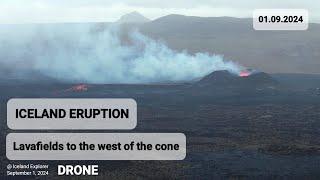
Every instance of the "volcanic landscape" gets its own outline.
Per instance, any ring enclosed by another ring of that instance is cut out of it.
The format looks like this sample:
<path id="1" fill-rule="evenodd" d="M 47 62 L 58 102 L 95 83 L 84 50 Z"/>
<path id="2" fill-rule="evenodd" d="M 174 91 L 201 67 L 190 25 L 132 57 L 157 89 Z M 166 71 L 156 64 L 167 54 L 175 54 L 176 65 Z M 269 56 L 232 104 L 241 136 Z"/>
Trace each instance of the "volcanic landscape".
<path id="1" fill-rule="evenodd" d="M 319 179 L 320 175 L 320 49 L 319 24 L 311 23 L 307 31 L 255 31 L 252 27 L 252 19 L 244 18 L 218 17 L 207 18 L 176 15 L 169 15 L 152 21 L 122 24 L 119 31 L 105 31 L 111 23 L 96 23 L 87 36 L 83 29 L 93 24 L 62 24 L 1 26 L 0 32 L 10 36 L 0 36 L 0 98 L 1 158 L 3 164 L 27 162 L 23 161 L 9 161 L 5 154 L 5 138 L 7 134 L 16 131 L 8 129 L 6 122 L 6 103 L 11 98 L 134 98 L 138 106 L 138 122 L 135 130 L 125 131 L 100 130 L 95 132 L 181 132 L 187 136 L 187 155 L 184 161 L 62 161 L 28 161 L 27 163 L 49 163 L 52 172 L 56 172 L 57 164 L 98 164 L 101 170 L 98 179 Z M 223 60 L 233 60 L 239 64 L 258 70 L 250 70 L 230 72 L 239 68 Z M 127 32 L 137 28 L 143 35 L 136 33 L 131 43 Z M 116 38 L 115 34 L 120 36 L 125 45 Z M 71 132 L 70 131 L 43 131 L 41 132 Z M 158 43 L 158 38 L 166 43 Z M 50 179 L 57 174 L 52 173 Z"/>
<path id="2" fill-rule="evenodd" d="M 108 170 L 104 174 L 108 177 L 116 179 L 131 177 L 152 178 L 156 176 L 164 179 L 171 178 L 195 178 L 199 177 L 244 179 L 251 178 L 302 178 L 315 179 L 320 176 L 319 172 L 320 152 L 320 91 L 318 86 L 320 82 L 320 77 L 313 75 L 288 75 L 270 74 L 259 72 L 244 76 L 235 75 L 225 71 L 216 71 L 196 81 L 182 83 L 150 84 L 117 84 L 74 84 L 54 82 L 48 80 L 35 83 L 23 83 L 18 81 L 2 82 L 1 87 L 1 130 L 2 135 L 1 143 L 5 145 L 5 135 L 13 131 L 6 128 L 6 101 L 11 98 L 18 97 L 25 98 L 29 97 L 92 98 L 134 98 L 138 105 L 138 124 L 134 132 L 182 132 L 186 134 L 187 140 L 187 156 L 184 161 L 98 161 L 99 165 Z M 1 146 L 1 156 L 3 161 L 7 161 L 5 154 L 5 146 Z M 53 161 L 49 163 L 54 165 L 59 162 Z M 113 131 L 97 131 L 101 132 L 115 132 Z M 156 173 L 150 174 L 151 171 Z"/>

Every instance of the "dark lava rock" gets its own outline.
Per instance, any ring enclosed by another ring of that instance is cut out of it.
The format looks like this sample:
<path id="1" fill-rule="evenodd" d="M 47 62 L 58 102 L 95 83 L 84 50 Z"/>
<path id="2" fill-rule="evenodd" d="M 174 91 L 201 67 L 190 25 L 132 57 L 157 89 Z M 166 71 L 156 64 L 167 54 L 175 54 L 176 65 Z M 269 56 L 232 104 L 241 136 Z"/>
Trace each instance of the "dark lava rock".
<path id="1" fill-rule="evenodd" d="M 307 146 L 288 145 L 271 144 L 273 145 L 269 145 L 262 148 L 259 148 L 258 151 L 264 153 L 269 154 L 288 155 L 319 155 L 320 153 L 320 149 L 319 147 Z"/>

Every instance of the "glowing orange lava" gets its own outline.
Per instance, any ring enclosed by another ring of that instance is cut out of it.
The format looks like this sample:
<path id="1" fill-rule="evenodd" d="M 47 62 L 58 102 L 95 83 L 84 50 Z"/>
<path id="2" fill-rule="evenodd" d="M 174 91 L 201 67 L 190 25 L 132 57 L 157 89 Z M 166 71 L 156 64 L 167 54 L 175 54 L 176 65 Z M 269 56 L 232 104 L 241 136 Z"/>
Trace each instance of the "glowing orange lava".
<path id="1" fill-rule="evenodd" d="M 239 76 L 242 77 L 246 77 L 250 76 L 250 72 L 248 71 L 244 71 L 240 72 Z"/>
<path id="2" fill-rule="evenodd" d="M 81 85 L 76 85 L 70 88 L 69 90 L 78 92 L 81 91 L 87 91 L 88 90 L 88 86 L 84 84 L 79 84 Z"/>
<path id="3" fill-rule="evenodd" d="M 58 94 L 68 92 L 81 92 L 88 91 L 89 87 L 89 85 L 83 84 L 77 84 L 79 85 L 75 85 L 67 89 L 62 90 L 58 91 L 55 91 L 54 94 Z"/>

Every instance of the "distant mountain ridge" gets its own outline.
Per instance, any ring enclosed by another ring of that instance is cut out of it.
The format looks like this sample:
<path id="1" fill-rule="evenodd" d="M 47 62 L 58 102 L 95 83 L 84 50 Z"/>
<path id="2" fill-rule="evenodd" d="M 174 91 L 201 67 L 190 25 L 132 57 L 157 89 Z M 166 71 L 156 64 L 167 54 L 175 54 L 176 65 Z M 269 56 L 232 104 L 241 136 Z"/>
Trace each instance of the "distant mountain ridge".
<path id="1" fill-rule="evenodd" d="M 320 24 L 310 23 L 307 31 L 257 31 L 253 29 L 251 18 L 215 17 L 202 17 L 175 15 L 164 16 L 139 26 L 140 31 L 150 37 L 163 40 L 171 48 L 178 51 L 186 50 L 190 53 L 205 52 L 224 55 L 225 59 L 230 59 L 244 66 L 270 73 L 300 73 L 313 74 L 320 73 L 320 36 L 318 35 L 320 31 Z"/>
<path id="2" fill-rule="evenodd" d="M 145 23 L 150 21 L 151 20 L 145 17 L 141 14 L 135 11 L 130 13 L 129 13 L 122 16 L 120 18 L 117 22 L 118 23 Z"/>

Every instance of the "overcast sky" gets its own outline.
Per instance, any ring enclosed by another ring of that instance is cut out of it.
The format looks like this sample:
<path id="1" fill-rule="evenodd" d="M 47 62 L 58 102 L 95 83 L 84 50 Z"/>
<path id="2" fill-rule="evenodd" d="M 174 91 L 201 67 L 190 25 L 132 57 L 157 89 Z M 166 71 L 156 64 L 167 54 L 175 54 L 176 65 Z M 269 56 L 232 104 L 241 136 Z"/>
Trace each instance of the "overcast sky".
<path id="1" fill-rule="evenodd" d="M 215 16 L 251 17 L 253 10 L 257 8 L 301 8 L 309 10 L 309 17 L 312 22 L 320 22 L 320 0 L 119 0 L 115 1 L 107 0 L 0 0 L 0 24 L 24 23 L 73 22 L 110 22 L 115 21 L 120 18 L 120 16 L 133 11 L 137 11 L 149 18 L 153 19 L 170 14 L 178 14 L 194 16 L 202 16 L 206 17 Z"/>

